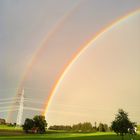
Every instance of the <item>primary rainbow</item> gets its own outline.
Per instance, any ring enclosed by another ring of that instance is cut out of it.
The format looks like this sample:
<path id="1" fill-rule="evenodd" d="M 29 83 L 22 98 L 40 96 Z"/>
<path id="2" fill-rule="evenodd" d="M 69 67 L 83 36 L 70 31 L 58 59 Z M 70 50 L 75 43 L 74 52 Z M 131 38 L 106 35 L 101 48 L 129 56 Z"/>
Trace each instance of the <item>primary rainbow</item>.
<path id="1" fill-rule="evenodd" d="M 74 53 L 72 57 L 67 64 L 63 67 L 61 71 L 58 75 L 56 79 L 50 92 L 46 102 L 45 111 L 42 113 L 46 116 L 47 116 L 47 112 L 50 104 L 53 98 L 53 97 L 62 81 L 69 70 L 72 66 L 78 59 L 90 46 L 91 45 L 99 38 L 104 34 L 109 31 L 119 23 L 125 20 L 129 17 L 133 16 L 140 12 L 140 9 L 136 9 L 136 10 L 130 12 L 118 18 L 105 27 L 94 35 L 93 37 L 84 44 Z"/>

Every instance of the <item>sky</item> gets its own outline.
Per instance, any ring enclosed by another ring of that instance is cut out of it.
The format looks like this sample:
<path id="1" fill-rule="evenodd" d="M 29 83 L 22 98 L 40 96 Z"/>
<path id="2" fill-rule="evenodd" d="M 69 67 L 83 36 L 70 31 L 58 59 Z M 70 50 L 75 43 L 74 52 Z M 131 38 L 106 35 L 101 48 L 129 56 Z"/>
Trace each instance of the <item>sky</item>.
<path id="1" fill-rule="evenodd" d="M 139 105 L 140 89 L 139 85 L 140 81 L 140 64 L 139 62 L 140 58 L 139 54 L 140 50 L 140 39 L 139 41 L 140 33 L 139 25 L 140 23 L 140 14 L 138 14 L 133 17 L 131 17 L 119 24 L 96 40 L 78 59 L 72 66 L 68 71 L 59 86 L 54 96 L 49 108 L 48 114 L 48 118 L 52 123 L 62 124 L 60 123 L 71 124 L 71 122 L 76 123 L 86 121 L 90 121 L 93 125 L 95 121 L 110 124 L 114 117 L 117 112 L 118 108 L 122 108 L 128 112 L 129 112 L 130 118 L 136 122 L 140 123 L 139 118 L 140 114 Z M 54 123 L 54 119 L 57 114 L 57 119 Z"/>
<path id="2" fill-rule="evenodd" d="M 51 89 L 60 72 L 61 72 L 64 66 L 71 58 L 76 51 L 86 42 L 95 36 L 97 32 L 101 30 L 106 26 L 116 19 L 130 12 L 140 8 L 140 1 L 138 0 L 88 0 L 33 0 L 27 1 L 29 0 L 20 1 L 22 0 L 0 0 L 0 99 L 15 97 L 17 89 L 24 74 L 28 69 L 30 62 L 37 50 L 41 50 L 30 69 L 24 81 L 25 97 L 33 101 L 32 103 L 25 102 L 25 106 L 44 109 L 44 105 L 47 99 Z M 49 106 L 47 120 L 49 124 L 71 124 L 80 121 L 103 121 L 109 123 L 118 108 L 125 108 L 131 115 L 135 121 L 139 121 L 138 118 L 140 115 L 138 108 L 139 104 L 138 99 L 140 90 L 138 86 L 140 73 L 139 72 L 140 32 L 139 26 L 140 20 L 140 15 L 138 12 L 137 14 L 119 23 L 101 37 L 82 54 L 67 73 L 60 85 L 59 90 L 57 90 Z M 23 120 L 27 117 L 31 117 L 35 114 L 41 113 L 38 111 L 25 110 Z M 0 113 L 0 117 L 7 117 L 8 112 Z M 3 104 L 0 106 L 4 107 L 11 106 L 11 104 Z M 16 119 L 16 111 L 14 117 Z"/>

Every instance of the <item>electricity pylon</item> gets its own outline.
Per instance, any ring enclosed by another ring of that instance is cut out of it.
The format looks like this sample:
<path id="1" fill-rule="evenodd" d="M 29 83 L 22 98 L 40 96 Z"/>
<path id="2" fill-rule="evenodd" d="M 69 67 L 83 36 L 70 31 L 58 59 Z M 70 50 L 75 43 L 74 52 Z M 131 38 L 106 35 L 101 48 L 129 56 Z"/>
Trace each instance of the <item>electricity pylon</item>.
<path id="1" fill-rule="evenodd" d="M 19 90 L 18 96 L 19 100 L 19 107 L 18 111 L 16 124 L 17 126 L 21 126 L 22 124 L 23 111 L 24 107 L 24 88 L 23 90 Z"/>

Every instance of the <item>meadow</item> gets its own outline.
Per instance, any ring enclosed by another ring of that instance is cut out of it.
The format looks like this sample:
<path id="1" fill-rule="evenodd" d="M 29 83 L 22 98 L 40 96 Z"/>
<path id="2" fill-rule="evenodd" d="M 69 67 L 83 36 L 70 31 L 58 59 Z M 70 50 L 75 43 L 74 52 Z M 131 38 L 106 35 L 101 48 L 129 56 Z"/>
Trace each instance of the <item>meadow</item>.
<path id="1" fill-rule="evenodd" d="M 71 134 L 67 133 L 65 134 L 63 133 L 59 133 L 55 134 L 50 134 L 34 135 L 30 135 L 14 136 L 0 136 L 0 140 L 12 140 L 10 139 L 15 140 L 35 140 L 33 139 L 38 140 L 42 139 L 53 140 L 121 140 L 121 137 L 119 136 L 117 136 L 113 134 L 102 134 L 104 133 L 98 134 L 100 133 L 96 134 L 91 134 L 93 133 L 85 134 L 79 134 L 69 133 Z M 134 136 L 133 139 L 136 140 L 140 140 L 140 136 L 138 135 L 136 136 Z M 124 140 L 130 140 L 132 139 L 128 136 L 126 136 L 125 135 Z"/>
<path id="2" fill-rule="evenodd" d="M 0 140 L 46 140 L 44 139 L 49 140 L 121 140 L 121 137 L 116 135 L 115 133 L 109 132 L 105 132 L 87 133 L 75 133 L 69 132 L 53 131 L 47 131 L 47 134 L 26 134 L 20 129 L 18 130 L 14 128 L 13 130 L 11 126 L 10 129 L 6 129 L 10 127 L 8 127 L 3 129 L 1 127 L 0 130 Z M 140 135 L 135 135 L 137 136 L 133 136 L 133 140 L 140 140 Z M 124 137 L 124 140 L 131 140 L 131 137 L 128 135 Z"/>

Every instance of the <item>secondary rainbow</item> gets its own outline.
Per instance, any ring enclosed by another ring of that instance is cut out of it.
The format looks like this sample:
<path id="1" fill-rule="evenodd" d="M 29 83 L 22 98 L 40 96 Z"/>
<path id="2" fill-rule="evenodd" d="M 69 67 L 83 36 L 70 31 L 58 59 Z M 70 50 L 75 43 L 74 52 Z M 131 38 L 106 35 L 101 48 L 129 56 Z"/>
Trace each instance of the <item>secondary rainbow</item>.
<path id="1" fill-rule="evenodd" d="M 32 56 L 32 57 L 27 65 L 27 66 L 23 74 L 23 76 L 22 76 L 18 86 L 18 90 L 15 96 L 17 97 L 19 92 L 23 89 L 24 89 L 25 82 L 30 74 L 31 71 L 33 67 L 36 62 L 36 61 L 43 52 L 47 47 L 47 42 L 52 38 L 55 33 L 61 29 L 69 17 L 71 16 L 78 10 L 85 0 L 81 0 L 83 1 L 79 1 L 74 4 L 65 14 L 61 17 L 60 18 L 56 23 L 51 29 L 45 37 L 44 39 L 39 46 L 41 46 L 37 48 Z M 10 122 L 12 115 L 14 111 L 15 105 L 15 104 L 14 102 L 11 106 L 11 108 L 9 112 L 7 117 L 7 121 Z"/>
<path id="2" fill-rule="evenodd" d="M 60 73 L 59 73 L 51 90 L 49 94 L 49 98 L 48 96 L 46 103 L 45 110 L 43 113 L 46 117 L 47 116 L 47 112 L 50 104 L 52 100 L 54 95 L 59 87 L 59 86 L 67 73 L 70 69 L 72 66 L 78 59 L 86 50 L 87 49 L 98 39 L 104 34 L 109 31 L 118 24 L 125 20 L 129 17 L 134 16 L 138 13 L 140 12 L 140 9 L 136 9 L 136 10 L 130 12 L 118 18 L 105 27 L 97 33 L 89 40 L 78 49 L 69 61 L 62 69 Z"/>

